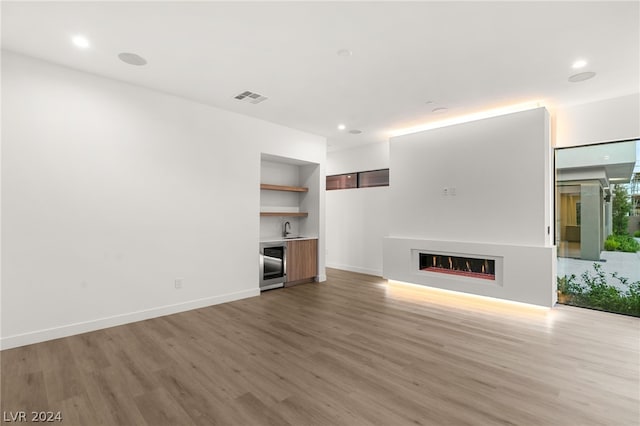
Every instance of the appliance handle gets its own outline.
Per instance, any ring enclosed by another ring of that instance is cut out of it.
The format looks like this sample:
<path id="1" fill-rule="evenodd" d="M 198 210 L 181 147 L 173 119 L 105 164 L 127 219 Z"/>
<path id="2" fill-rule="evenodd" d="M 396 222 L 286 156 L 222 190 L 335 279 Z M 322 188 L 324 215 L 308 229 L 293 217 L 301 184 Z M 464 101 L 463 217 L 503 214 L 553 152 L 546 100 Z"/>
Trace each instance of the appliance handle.
<path id="1" fill-rule="evenodd" d="M 286 242 L 283 246 L 283 277 L 287 277 L 287 245 Z"/>

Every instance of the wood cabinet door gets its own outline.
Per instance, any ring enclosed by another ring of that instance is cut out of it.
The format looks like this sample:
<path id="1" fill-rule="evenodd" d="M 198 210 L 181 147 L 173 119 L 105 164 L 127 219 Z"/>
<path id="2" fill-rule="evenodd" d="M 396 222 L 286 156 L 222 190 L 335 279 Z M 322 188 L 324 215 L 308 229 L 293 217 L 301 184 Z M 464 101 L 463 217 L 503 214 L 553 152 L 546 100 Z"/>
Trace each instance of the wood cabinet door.
<path id="1" fill-rule="evenodd" d="M 287 245 L 287 281 L 290 282 L 315 277 L 317 274 L 317 239 L 309 240 L 289 241 Z"/>

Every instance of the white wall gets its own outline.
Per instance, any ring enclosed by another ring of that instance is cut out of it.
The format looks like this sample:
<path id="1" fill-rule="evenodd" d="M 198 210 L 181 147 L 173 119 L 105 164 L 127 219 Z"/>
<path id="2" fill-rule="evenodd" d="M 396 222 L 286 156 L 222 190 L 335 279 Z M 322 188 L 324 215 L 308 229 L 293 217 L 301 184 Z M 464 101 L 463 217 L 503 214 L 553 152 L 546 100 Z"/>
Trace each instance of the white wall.
<path id="1" fill-rule="evenodd" d="M 455 241 L 470 241 L 530 245 L 549 245 L 547 229 L 551 224 L 549 212 L 549 188 L 544 188 L 548 178 L 549 137 L 548 118 L 545 108 L 537 109 L 425 131 L 391 139 L 391 191 L 390 204 L 394 206 L 391 216 L 390 232 L 393 236 Z M 449 195 L 444 195 L 444 188 L 449 188 Z"/>
<path id="2" fill-rule="evenodd" d="M 329 267 L 381 276 L 382 270 L 383 238 L 387 235 L 388 223 L 388 187 L 377 187 L 343 190 L 335 190 L 327 192 L 327 266 Z"/>
<path id="3" fill-rule="evenodd" d="M 319 228 L 323 229 L 322 236 L 325 237 L 326 195 L 326 178 L 323 170 L 316 164 L 300 165 L 300 186 L 307 187 L 309 191 L 299 194 L 300 206 L 300 210 L 308 212 L 308 216 L 299 219 L 299 234 L 308 237 L 314 237 L 319 236 Z M 322 282 L 326 281 L 326 275 L 324 269 L 325 262 L 326 238 L 319 238 L 318 243 L 318 258 L 322 260 L 323 267 L 316 280 Z M 317 214 L 320 210 L 319 205 L 320 200 L 322 200 L 322 214 Z"/>
<path id="4" fill-rule="evenodd" d="M 640 138 L 640 94 L 636 93 L 625 96 L 583 104 L 560 108 L 554 111 L 555 133 L 555 146 L 560 147 L 584 145 L 593 143 L 617 141 Z"/>
<path id="5" fill-rule="evenodd" d="M 258 260 L 261 152 L 319 163 L 324 174 L 326 142 L 323 138 L 153 91 L 61 67 L 4 51 L 2 62 L 2 346 L 6 348 L 259 294 L 256 267 Z M 174 289 L 174 279 L 183 279 L 183 289 Z M 323 237 L 325 217 L 321 217 L 320 232 Z M 324 257 L 320 258 L 320 271 L 324 276 Z"/>
<path id="6" fill-rule="evenodd" d="M 388 223 L 388 205 L 389 187 L 376 187 L 344 190 L 335 190 L 326 192 L 327 248 L 327 266 L 335 268 L 382 276 L 383 238 L 387 235 Z M 389 166 L 388 143 L 366 145 L 355 148 L 328 152 L 327 160 L 327 175 L 388 168 Z"/>
<path id="7" fill-rule="evenodd" d="M 347 149 L 329 151 L 327 157 L 327 175 L 333 175 L 361 171 L 384 169 L 389 167 L 389 142 L 376 143 L 359 146 Z"/>
<path id="8" fill-rule="evenodd" d="M 543 108 L 450 126 L 393 138 L 390 144 L 390 167 L 391 171 L 389 229 L 389 237 L 385 239 L 383 263 L 384 276 L 392 279 L 522 302 L 551 306 L 555 301 L 555 251 L 551 243 L 551 231 L 550 133 L 548 112 Z M 460 255 L 466 257 L 497 258 L 503 269 L 496 273 L 496 281 L 490 285 L 483 281 L 418 271 L 416 260 L 418 250 L 429 253 Z"/>

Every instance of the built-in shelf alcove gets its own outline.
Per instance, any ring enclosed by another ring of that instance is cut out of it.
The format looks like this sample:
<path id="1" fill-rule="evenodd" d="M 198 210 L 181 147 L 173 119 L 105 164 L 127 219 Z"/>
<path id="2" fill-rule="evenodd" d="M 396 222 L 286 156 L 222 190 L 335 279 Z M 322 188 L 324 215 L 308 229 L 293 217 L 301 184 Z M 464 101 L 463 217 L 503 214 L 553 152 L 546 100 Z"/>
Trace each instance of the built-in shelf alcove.
<path id="1" fill-rule="evenodd" d="M 319 237 L 320 195 L 321 172 L 319 164 L 306 161 L 263 153 L 261 157 L 260 168 L 260 240 L 272 240 L 283 237 L 285 223 L 292 235 L 301 235 L 307 237 Z"/>

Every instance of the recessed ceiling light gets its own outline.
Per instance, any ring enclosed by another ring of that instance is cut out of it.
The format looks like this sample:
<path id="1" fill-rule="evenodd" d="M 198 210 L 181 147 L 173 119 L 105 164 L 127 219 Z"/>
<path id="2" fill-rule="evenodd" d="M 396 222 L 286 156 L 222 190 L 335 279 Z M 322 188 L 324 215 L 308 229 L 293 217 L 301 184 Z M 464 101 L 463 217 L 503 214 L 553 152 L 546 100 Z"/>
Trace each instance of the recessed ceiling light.
<path id="1" fill-rule="evenodd" d="M 351 50 L 343 48 L 337 51 L 337 55 L 343 57 L 349 57 L 353 55 L 353 53 Z"/>
<path id="2" fill-rule="evenodd" d="M 124 52 L 119 54 L 118 55 L 119 59 L 128 64 L 138 66 L 146 65 L 147 61 L 143 58 L 135 53 Z"/>
<path id="3" fill-rule="evenodd" d="M 587 65 L 587 62 L 585 60 L 579 59 L 581 60 L 577 60 L 572 64 L 572 68 L 574 69 L 577 69 L 582 68 Z"/>
<path id="4" fill-rule="evenodd" d="M 348 133 L 356 135 L 358 134 L 361 134 L 362 132 L 362 131 L 357 129 L 353 129 L 348 131 L 350 132 Z"/>
<path id="5" fill-rule="evenodd" d="M 340 130 L 344 130 L 346 129 L 346 125 L 342 124 L 339 124 L 337 128 Z"/>
<path id="6" fill-rule="evenodd" d="M 444 107 L 437 107 L 432 110 L 433 113 L 444 113 L 448 111 L 448 108 Z"/>
<path id="7" fill-rule="evenodd" d="M 584 72 L 576 74 L 575 74 L 569 77 L 568 80 L 570 82 L 581 82 L 592 78 L 595 77 L 596 73 L 594 72 Z"/>
<path id="8" fill-rule="evenodd" d="M 72 41 L 75 46 L 79 48 L 85 49 L 89 47 L 90 47 L 90 43 L 88 39 L 85 36 L 81 35 L 77 35 L 73 37 L 72 36 Z"/>

